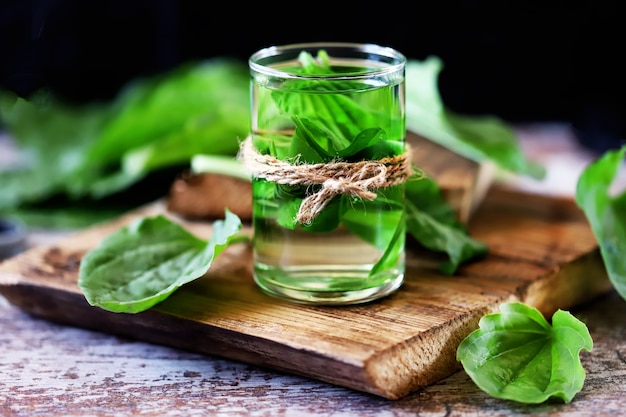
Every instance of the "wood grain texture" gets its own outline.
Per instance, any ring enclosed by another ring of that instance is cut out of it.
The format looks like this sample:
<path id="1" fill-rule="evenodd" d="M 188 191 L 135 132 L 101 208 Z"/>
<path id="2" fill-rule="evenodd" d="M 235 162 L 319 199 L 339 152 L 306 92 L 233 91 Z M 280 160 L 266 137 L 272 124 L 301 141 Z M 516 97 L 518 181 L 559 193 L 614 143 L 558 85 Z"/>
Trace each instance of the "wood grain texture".
<path id="1" fill-rule="evenodd" d="M 472 219 L 470 232 L 490 246 L 490 253 L 485 259 L 466 265 L 454 276 L 443 276 L 433 267 L 431 257 L 413 247 L 408 248 L 407 278 L 401 290 L 392 296 L 374 303 L 349 307 L 315 307 L 292 304 L 266 296 L 255 285 L 251 277 L 251 251 L 247 245 L 233 246 L 220 255 L 205 277 L 185 286 L 155 308 L 139 314 L 116 314 L 89 306 L 76 285 L 80 258 L 105 235 L 140 216 L 164 212 L 163 204 L 159 202 L 127 215 L 116 221 L 79 232 L 50 247 L 36 247 L 0 265 L 0 291 L 12 303 L 28 312 L 51 320 L 239 361 L 324 381 L 391 399 L 398 399 L 449 376 L 461 368 L 455 358 L 457 345 L 477 326 L 479 318 L 496 309 L 501 302 L 520 300 L 538 308 L 546 315 L 551 315 L 557 308 L 568 309 L 613 289 L 604 271 L 595 240 L 582 214 L 571 200 L 527 195 L 493 188 Z M 211 229 L 208 223 L 182 222 L 200 237 L 210 237 Z"/>

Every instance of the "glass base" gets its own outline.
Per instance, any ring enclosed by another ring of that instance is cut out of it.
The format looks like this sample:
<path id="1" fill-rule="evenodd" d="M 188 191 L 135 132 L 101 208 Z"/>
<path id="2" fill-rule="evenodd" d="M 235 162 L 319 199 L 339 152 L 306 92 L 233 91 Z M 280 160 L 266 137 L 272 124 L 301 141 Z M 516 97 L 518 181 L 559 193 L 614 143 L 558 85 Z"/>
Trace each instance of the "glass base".
<path id="1" fill-rule="evenodd" d="M 254 279 L 258 286 L 266 293 L 272 296 L 296 303 L 304 304 L 336 306 L 358 304 L 373 301 L 389 295 L 397 290 L 403 283 L 404 275 L 401 271 L 389 272 L 371 277 L 365 270 L 307 270 L 287 271 L 280 269 L 268 269 L 256 265 Z"/>

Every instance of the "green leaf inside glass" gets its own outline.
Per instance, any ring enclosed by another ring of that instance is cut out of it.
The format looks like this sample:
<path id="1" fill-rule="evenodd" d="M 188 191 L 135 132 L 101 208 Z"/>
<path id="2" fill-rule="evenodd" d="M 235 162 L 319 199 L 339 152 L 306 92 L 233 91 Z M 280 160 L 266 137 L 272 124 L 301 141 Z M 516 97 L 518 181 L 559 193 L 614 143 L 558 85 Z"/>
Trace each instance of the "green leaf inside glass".
<path id="1" fill-rule="evenodd" d="M 404 121 L 398 118 L 403 114 L 396 107 L 388 88 L 368 89 L 366 93 L 351 96 L 342 92 L 363 90 L 362 82 L 298 78 L 288 79 L 278 90 L 259 89 L 260 108 L 276 109 L 262 114 L 257 118 L 262 127 L 253 137 L 255 148 L 262 154 L 270 155 L 282 160 L 311 164 L 328 164 L 339 161 L 347 162 L 375 161 L 382 158 L 398 156 L 404 152 Z M 343 225 L 351 233 L 379 249 L 383 254 L 373 272 L 393 266 L 400 260 L 404 247 L 404 233 L 403 186 L 396 186 L 376 190 L 377 198 L 373 201 L 366 201 L 347 194 L 338 195 L 309 223 L 301 224 L 295 219 L 304 199 L 321 189 L 319 185 L 286 185 L 267 182 L 261 179 L 255 179 L 253 190 L 254 194 L 255 214 L 259 218 L 272 219 L 284 229 L 316 233 L 329 233 Z M 331 67 L 328 55 L 322 51 L 315 57 L 306 52 L 300 54 L 299 65 L 280 69 L 286 72 L 302 75 L 338 75 L 341 67 Z M 292 126 L 292 136 L 275 133 L 287 130 L 285 126 Z M 362 102 L 369 95 L 367 105 Z"/>

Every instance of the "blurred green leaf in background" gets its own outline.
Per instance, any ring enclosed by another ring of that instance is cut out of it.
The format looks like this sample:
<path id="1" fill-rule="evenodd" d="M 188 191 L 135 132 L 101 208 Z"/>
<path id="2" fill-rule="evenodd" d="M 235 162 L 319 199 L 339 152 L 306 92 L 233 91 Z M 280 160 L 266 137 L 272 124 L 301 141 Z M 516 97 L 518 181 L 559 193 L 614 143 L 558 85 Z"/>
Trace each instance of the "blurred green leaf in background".
<path id="1" fill-rule="evenodd" d="M 192 156 L 197 154 L 236 155 L 240 141 L 248 134 L 250 117 L 247 67 L 237 61 L 216 59 L 199 63 L 189 63 L 155 77 L 133 80 L 111 102 L 76 105 L 67 104 L 44 90 L 27 99 L 6 91 L 0 91 L 0 124 L 5 127 L 19 152 L 18 165 L 0 171 L 0 213 L 20 209 L 23 215 L 29 207 L 48 208 L 50 213 L 57 206 L 56 221 L 72 202 L 101 202 L 105 198 L 120 194 L 119 200 L 132 197 L 132 203 L 138 203 L 137 193 L 122 194 L 151 175 L 167 169 L 180 170 L 189 166 Z M 165 195 L 174 177 L 164 181 L 155 179 L 149 186 L 156 195 Z M 77 212 L 67 212 L 69 217 L 80 218 Z M 98 209 L 106 209 L 106 205 L 98 204 Z M 92 203 L 88 211 L 94 212 Z"/>

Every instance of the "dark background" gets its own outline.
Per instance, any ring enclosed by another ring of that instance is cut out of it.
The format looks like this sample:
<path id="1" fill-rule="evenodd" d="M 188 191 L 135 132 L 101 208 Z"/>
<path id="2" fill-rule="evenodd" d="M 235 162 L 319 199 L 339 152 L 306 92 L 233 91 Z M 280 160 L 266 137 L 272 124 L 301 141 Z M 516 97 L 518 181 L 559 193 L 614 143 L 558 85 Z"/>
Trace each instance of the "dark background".
<path id="1" fill-rule="evenodd" d="M 0 0 L 0 88 L 10 89 L 25 97 L 41 87 L 50 88 L 69 101 L 80 102 L 108 100 L 130 79 L 166 71 L 184 62 L 219 56 L 230 56 L 244 61 L 256 50 L 266 46 L 296 42 L 325 41 L 369 42 L 394 47 L 411 59 L 423 59 L 430 55 L 439 56 L 445 64 L 438 80 L 440 91 L 447 108 L 466 114 L 493 114 L 513 123 L 550 121 L 571 123 L 582 143 L 594 149 L 603 150 L 620 145 L 625 137 L 624 75 L 626 66 L 623 62 L 623 18 L 616 1 L 570 2 L 469 1 L 351 2 L 238 2 L 151 0 L 121 1 L 33 0 Z"/>

